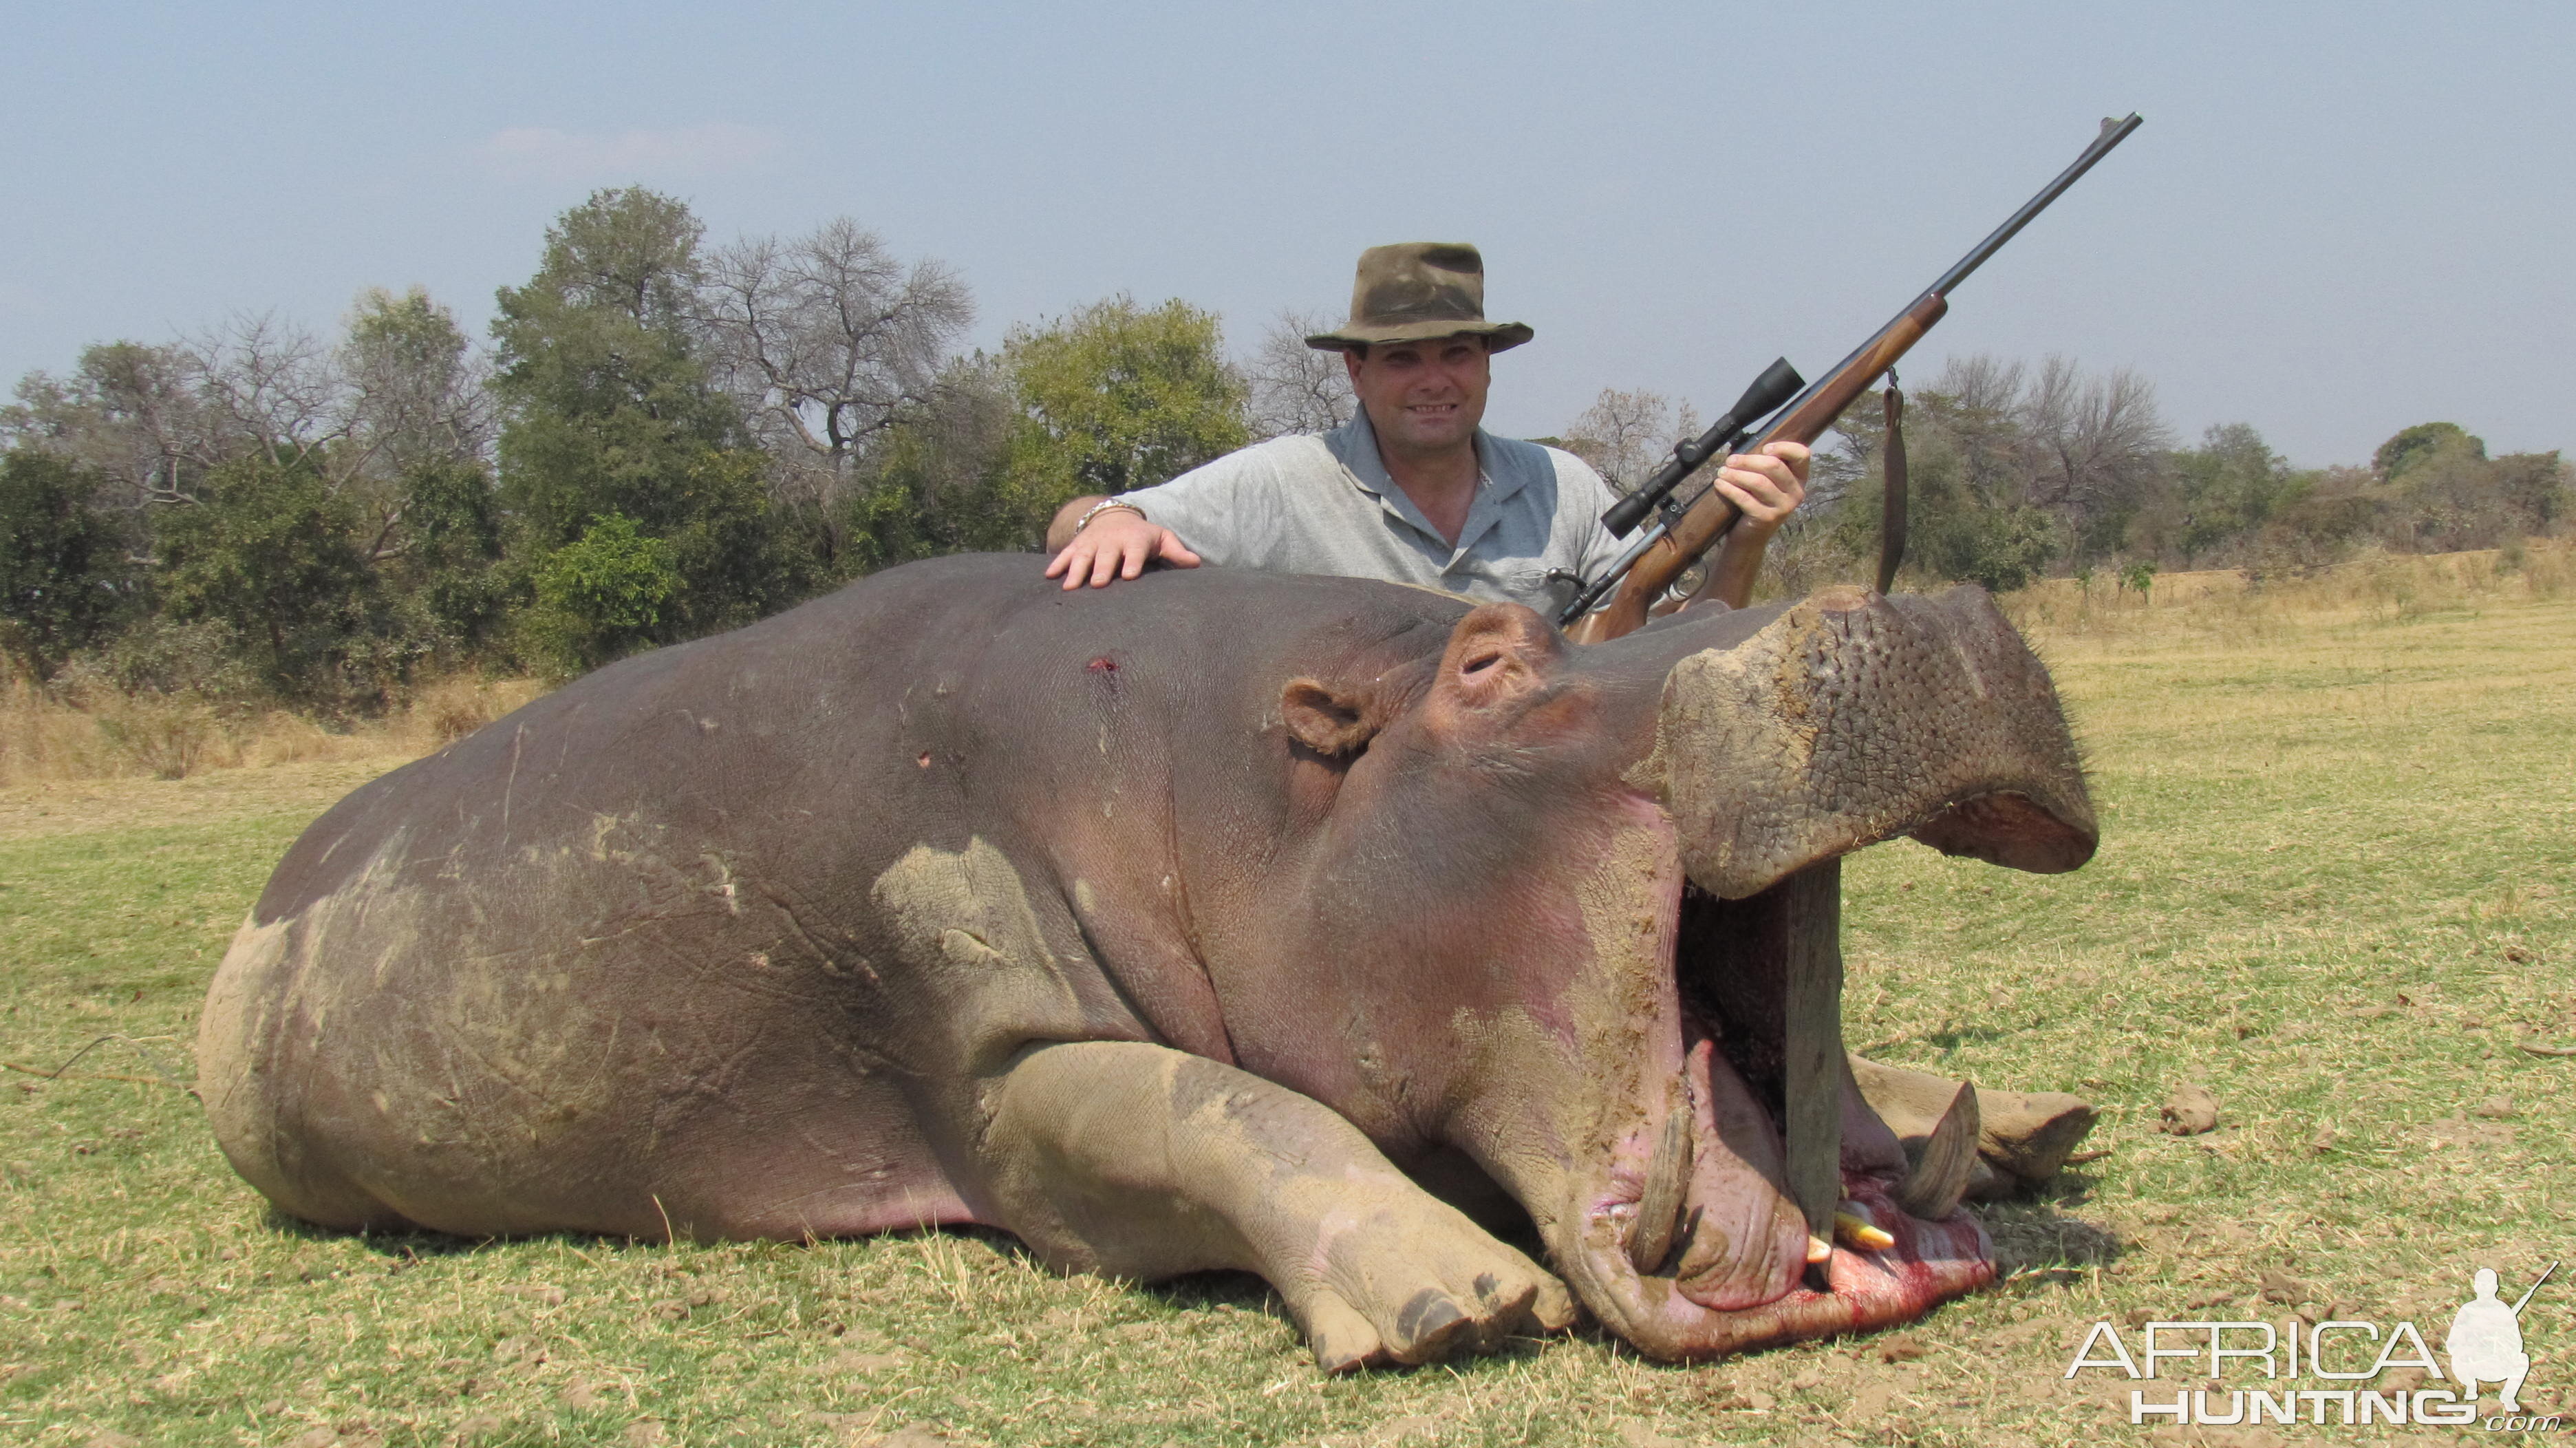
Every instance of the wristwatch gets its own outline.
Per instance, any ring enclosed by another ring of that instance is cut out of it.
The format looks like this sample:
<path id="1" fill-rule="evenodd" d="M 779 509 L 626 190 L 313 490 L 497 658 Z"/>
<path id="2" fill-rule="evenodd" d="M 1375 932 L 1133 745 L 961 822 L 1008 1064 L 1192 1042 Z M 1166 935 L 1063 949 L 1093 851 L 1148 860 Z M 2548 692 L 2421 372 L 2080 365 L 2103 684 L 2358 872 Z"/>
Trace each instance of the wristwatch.
<path id="1" fill-rule="evenodd" d="M 1090 507 L 1077 521 L 1073 531 L 1077 535 L 1092 521 L 1103 512 L 1114 509 L 1123 509 L 1134 513 L 1142 520 L 1150 521 L 1142 508 L 1135 504 L 1114 498 L 1106 498 Z"/>

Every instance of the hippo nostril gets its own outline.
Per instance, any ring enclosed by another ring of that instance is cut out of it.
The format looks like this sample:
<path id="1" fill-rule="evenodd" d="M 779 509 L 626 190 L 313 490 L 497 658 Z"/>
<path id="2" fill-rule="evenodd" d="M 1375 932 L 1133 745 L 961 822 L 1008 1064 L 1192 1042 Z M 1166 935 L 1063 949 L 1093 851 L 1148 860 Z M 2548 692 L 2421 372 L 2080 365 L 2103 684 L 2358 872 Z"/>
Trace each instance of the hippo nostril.
<path id="1" fill-rule="evenodd" d="M 1502 651 L 1495 650 L 1480 654 L 1464 663 L 1461 669 L 1461 676 L 1474 676 L 1498 664 L 1503 657 Z"/>

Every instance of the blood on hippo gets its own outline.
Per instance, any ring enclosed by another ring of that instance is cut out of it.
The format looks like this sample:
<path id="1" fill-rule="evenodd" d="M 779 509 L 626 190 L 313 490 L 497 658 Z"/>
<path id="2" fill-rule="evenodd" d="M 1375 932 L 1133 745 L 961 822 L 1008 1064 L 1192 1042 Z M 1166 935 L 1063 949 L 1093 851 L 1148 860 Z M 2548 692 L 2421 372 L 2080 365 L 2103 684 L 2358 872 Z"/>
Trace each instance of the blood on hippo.
<path id="1" fill-rule="evenodd" d="M 1401 586 L 1201 568 L 1065 595 L 1015 557 L 961 557 L 899 567 L 748 629 L 616 663 L 350 795 L 291 848 L 215 977 L 201 1031 L 202 1087 L 218 1139 L 243 1176 L 284 1211 L 332 1226 L 800 1239 L 972 1221 L 1016 1233 L 1049 1265 L 1141 1279 L 1226 1267 L 1267 1277 L 1326 1367 L 1423 1360 L 1591 1316 L 1650 1356 L 1677 1360 L 1911 1319 L 1990 1274 L 1983 1235 L 1908 1158 L 1846 1072 L 1787 1072 L 1787 962 L 1831 951 L 1818 925 L 1765 925 L 1779 885 L 1895 834 L 2026 870 L 2072 869 L 2093 847 L 2091 807 L 2045 672 L 1982 594 L 1818 599 L 1669 621 L 1601 646 L 1573 648 L 1533 613 Z M 1801 1121 L 1835 1123 L 1841 1197 L 1876 1220 L 1884 1246 L 1834 1252 L 1821 1290 L 1804 1285 L 1811 1231 L 1786 1176 Z M 1545 1264 L 1468 1217 L 1525 1216 Z"/>

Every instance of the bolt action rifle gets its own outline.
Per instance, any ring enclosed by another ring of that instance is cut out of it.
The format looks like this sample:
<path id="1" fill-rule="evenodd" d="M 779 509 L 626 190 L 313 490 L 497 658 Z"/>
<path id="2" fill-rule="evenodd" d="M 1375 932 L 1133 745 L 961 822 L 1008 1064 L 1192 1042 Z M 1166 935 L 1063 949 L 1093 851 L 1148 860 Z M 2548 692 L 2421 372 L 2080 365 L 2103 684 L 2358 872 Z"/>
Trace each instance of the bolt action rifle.
<path id="1" fill-rule="evenodd" d="M 1757 447 L 1780 439 L 1811 444 L 1945 315 L 1948 294 L 2143 122 L 2135 112 L 2123 119 L 2104 119 L 2100 133 L 2082 155 L 1873 336 L 1824 377 L 1797 394 L 1756 437 L 1752 425 L 1801 385 L 1784 358 L 1774 364 L 1735 407 L 1699 438 L 1683 443 L 1654 478 L 1603 516 L 1605 524 L 1623 538 L 1650 510 L 1661 514 L 1598 579 L 1580 589 L 1556 621 L 1576 642 L 1598 642 L 1628 633 L 1646 622 L 1650 608 L 1683 573 L 1721 540 L 1742 515 L 1712 484 L 1684 503 L 1674 504 L 1668 495 L 1708 458 L 1739 450 L 1749 437 Z M 1891 490 L 1888 537 L 1883 540 L 1880 588 L 1885 591 L 1901 548 L 1901 507 Z"/>

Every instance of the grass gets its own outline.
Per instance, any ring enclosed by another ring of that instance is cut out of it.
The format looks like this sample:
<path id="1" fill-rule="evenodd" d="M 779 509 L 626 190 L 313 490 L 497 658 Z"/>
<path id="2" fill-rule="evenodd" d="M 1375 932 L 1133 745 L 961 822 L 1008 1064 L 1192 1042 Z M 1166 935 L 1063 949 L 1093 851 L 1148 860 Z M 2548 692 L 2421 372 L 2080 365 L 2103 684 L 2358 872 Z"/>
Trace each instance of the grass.
<path id="1" fill-rule="evenodd" d="M 426 753 L 471 732 L 544 692 L 544 684 L 534 679 L 488 680 L 461 674 L 426 681 L 383 716 L 332 728 L 283 709 L 216 704 L 193 696 L 124 691 L 97 684 L 38 687 L 21 678 L 0 684 L 0 786 L 138 777 L 178 779 L 216 769 L 372 759 Z"/>
<path id="2" fill-rule="evenodd" d="M 1997 1290 L 1942 1310 L 1898 1338 L 1808 1345 L 1702 1368 L 1665 1369 L 1585 1335 L 1426 1370 L 1320 1380 L 1261 1283 L 1217 1276 L 1146 1289 L 1048 1276 L 997 1235 L 936 1233 L 834 1243 L 659 1247 L 567 1237 L 508 1243 L 319 1235 L 274 1216 L 222 1164 L 192 1099 L 153 1077 L 182 1073 L 206 976 L 277 855 L 310 817 L 389 757 L 0 790 L 0 1061 L 47 1069 L 112 1033 L 61 1080 L 0 1071 L 0 1438 L 33 1444 L 528 1444 L 923 1443 L 1246 1444 L 2084 1443 L 2128 1440 L 2125 1380 L 2060 1375 L 2097 1318 L 2325 1315 L 2414 1320 L 2436 1346 L 2475 1266 L 2494 1265 L 2513 1294 L 2562 1253 L 2576 1149 L 2576 1059 L 2527 1054 L 2520 1042 L 2576 1043 L 2576 610 L 2541 588 L 2493 588 L 2395 601 L 2356 594 L 2026 613 L 2090 753 L 2106 837 L 2097 862 L 2068 877 L 2022 876 L 1891 844 L 1849 865 L 1850 1039 L 1883 1058 L 2015 1087 L 2079 1089 L 2104 1107 L 2096 1159 L 2060 1178 L 2042 1200 L 1983 1209 L 2012 1273 Z M 2530 1406 L 2576 1407 L 2575 1260 L 2524 1315 Z M 2157 1105 L 2185 1081 L 2216 1094 L 2221 1129 L 2188 1139 L 2159 1133 Z"/>

